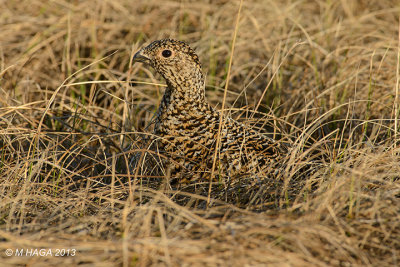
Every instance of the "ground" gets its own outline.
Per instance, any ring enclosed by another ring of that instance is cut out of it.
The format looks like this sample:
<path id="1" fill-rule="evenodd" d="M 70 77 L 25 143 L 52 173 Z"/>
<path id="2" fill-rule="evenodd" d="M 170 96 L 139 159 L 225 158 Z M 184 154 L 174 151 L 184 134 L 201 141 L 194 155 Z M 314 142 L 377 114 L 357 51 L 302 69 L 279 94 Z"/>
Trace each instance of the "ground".
<path id="1" fill-rule="evenodd" d="M 44 1 L 3 1 L 0 16 L 0 122 L 1 126 L 0 197 L 0 261 L 2 266 L 52 266 L 59 264 L 74 266 L 138 266 L 159 265 L 174 266 L 257 265 L 280 266 L 397 266 L 400 260 L 399 90 L 399 17 L 400 7 L 397 1 L 299 1 L 295 0 L 209 1 Z M 149 68 L 140 64 L 131 65 L 132 57 L 139 47 L 166 36 L 188 42 L 198 53 L 207 77 L 206 98 L 219 110 L 223 105 L 227 114 L 265 133 L 274 133 L 280 139 L 292 142 L 295 148 L 288 156 L 288 166 L 282 171 L 280 187 L 241 199 L 248 191 L 246 187 L 225 198 L 211 199 L 195 190 L 178 190 L 168 186 L 169 177 L 143 177 L 140 168 L 128 168 L 133 156 L 145 150 L 143 136 L 151 135 L 151 120 L 162 96 L 165 82 Z M 311 171 L 305 171 L 304 163 L 319 162 Z"/>

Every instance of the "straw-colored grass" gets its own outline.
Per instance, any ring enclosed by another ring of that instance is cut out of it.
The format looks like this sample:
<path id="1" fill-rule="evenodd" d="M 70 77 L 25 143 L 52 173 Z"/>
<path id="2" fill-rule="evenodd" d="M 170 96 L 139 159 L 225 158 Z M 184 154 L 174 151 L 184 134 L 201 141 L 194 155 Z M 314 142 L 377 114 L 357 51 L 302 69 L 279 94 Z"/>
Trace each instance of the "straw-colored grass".
<path id="1" fill-rule="evenodd" d="M 77 266 L 142 266 L 155 265 L 178 266 L 400 266 L 400 211 L 399 85 L 399 1 L 294 1 L 254 0 L 244 1 L 238 21 L 236 41 L 232 44 L 240 1 L 89 1 L 3 1 L 0 14 L 0 152 L 0 266 Z M 225 113 L 265 132 L 272 132 L 292 142 L 295 148 L 288 156 L 288 166 L 281 173 L 282 182 L 278 187 L 237 191 L 234 195 L 211 199 L 207 207 L 208 184 L 204 194 L 168 187 L 169 176 L 144 178 L 139 168 L 128 168 L 134 156 L 146 150 L 141 138 L 152 133 L 151 120 L 163 93 L 163 80 L 151 69 L 140 64 L 131 65 L 132 54 L 143 45 L 166 36 L 189 42 L 197 50 L 207 75 L 207 99 L 218 108 L 225 107 Z M 302 166 L 313 161 L 319 165 L 307 173 Z"/>

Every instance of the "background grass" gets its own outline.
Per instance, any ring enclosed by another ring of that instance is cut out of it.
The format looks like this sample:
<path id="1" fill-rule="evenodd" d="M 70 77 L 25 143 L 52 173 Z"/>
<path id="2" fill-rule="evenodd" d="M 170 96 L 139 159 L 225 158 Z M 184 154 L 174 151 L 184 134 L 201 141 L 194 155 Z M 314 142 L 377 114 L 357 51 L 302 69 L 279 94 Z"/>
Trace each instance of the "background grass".
<path id="1" fill-rule="evenodd" d="M 399 1 L 276 1 L 260 0 L 244 1 L 239 23 L 225 108 L 235 118 L 245 121 L 265 132 L 277 125 L 283 134 L 299 145 L 288 169 L 298 170 L 310 153 L 324 154 L 322 165 L 314 174 L 306 176 L 292 198 L 272 196 L 262 212 L 228 201 L 215 200 L 215 205 L 207 209 L 198 204 L 205 196 L 169 190 L 150 179 L 142 179 L 139 171 L 126 168 L 134 154 L 140 151 L 138 133 L 151 134 L 150 122 L 163 93 L 163 80 L 150 69 L 130 62 L 137 49 L 155 39 L 170 37 L 188 42 L 198 52 L 207 76 L 207 98 L 217 109 L 221 107 L 239 1 L 58 1 L 3 1 L 0 16 L 0 105 L 1 143 L 0 180 L 0 266 L 52 266 L 59 264 L 90 266 L 204 265 L 333 266 L 395 266 L 400 264 L 400 202 L 398 129 L 399 105 Z M 7 257 L 4 251 L 8 249 L 77 249 L 74 257 Z M 289 172 L 284 174 L 287 184 L 297 183 Z M 307 141 L 312 146 L 303 153 L 300 145 Z M 177 194 L 186 197 L 184 206 L 176 201 Z"/>

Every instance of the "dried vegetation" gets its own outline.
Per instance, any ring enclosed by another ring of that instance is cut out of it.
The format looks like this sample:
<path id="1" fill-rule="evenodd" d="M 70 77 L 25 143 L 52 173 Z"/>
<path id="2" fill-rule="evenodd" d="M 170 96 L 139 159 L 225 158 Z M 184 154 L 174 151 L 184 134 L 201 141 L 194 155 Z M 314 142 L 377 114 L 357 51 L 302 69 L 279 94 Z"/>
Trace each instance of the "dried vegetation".
<path id="1" fill-rule="evenodd" d="M 226 102 L 230 115 L 267 132 L 276 124 L 297 146 L 282 177 L 284 183 L 275 194 L 265 195 L 267 191 L 253 195 L 248 206 L 236 199 L 215 199 L 207 209 L 204 204 L 208 196 L 166 187 L 165 178 L 143 178 L 139 170 L 126 168 L 132 157 L 145 148 L 139 145 L 140 133 L 151 134 L 151 119 L 162 95 L 162 79 L 139 64 L 130 66 L 131 55 L 143 44 L 166 36 L 187 41 L 197 50 L 207 74 L 207 97 L 216 107 L 221 107 L 239 1 L 99 1 L 3 1 L 0 16 L 0 146 L 0 263 L 9 266 L 53 266 L 57 264 L 91 266 L 136 266 L 159 265 L 175 266 L 256 265 L 283 266 L 395 266 L 400 264 L 399 101 L 399 1 L 292 1 L 256 0 L 244 1 L 240 15 Z M 76 249 L 76 255 L 67 257 L 6 256 L 5 249 L 58 249 Z M 319 168 L 300 179 L 292 179 L 311 155 L 319 155 Z"/>

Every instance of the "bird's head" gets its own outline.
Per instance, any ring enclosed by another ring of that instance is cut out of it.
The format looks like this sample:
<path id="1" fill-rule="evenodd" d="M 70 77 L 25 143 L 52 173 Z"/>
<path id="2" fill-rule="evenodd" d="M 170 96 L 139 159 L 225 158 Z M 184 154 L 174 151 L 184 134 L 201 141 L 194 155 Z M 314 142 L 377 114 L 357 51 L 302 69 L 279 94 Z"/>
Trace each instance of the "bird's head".
<path id="1" fill-rule="evenodd" d="M 181 41 L 170 39 L 161 39 L 153 42 L 136 53 L 133 58 L 133 62 L 142 62 L 148 64 L 154 68 L 158 73 L 162 75 L 169 85 L 175 88 L 181 88 L 194 89 L 198 87 L 204 88 L 204 80 L 199 59 L 195 52 L 185 43 Z"/>

